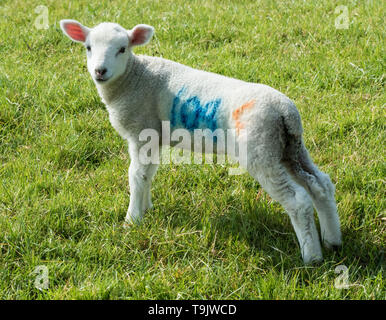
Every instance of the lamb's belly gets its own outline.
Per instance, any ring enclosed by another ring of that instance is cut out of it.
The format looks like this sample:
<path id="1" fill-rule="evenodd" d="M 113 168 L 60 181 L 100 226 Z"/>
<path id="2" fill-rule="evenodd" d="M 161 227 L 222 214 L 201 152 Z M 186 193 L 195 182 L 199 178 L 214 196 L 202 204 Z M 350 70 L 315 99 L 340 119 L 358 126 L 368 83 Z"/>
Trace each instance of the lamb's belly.
<path id="1" fill-rule="evenodd" d="M 164 140 L 167 144 L 173 147 L 186 150 L 202 153 L 208 153 L 225 154 L 227 142 L 226 131 L 221 129 L 216 129 L 214 132 L 209 129 L 197 129 L 193 131 L 189 131 L 185 129 L 181 128 L 172 131 L 171 133 L 170 140 L 167 142 Z"/>

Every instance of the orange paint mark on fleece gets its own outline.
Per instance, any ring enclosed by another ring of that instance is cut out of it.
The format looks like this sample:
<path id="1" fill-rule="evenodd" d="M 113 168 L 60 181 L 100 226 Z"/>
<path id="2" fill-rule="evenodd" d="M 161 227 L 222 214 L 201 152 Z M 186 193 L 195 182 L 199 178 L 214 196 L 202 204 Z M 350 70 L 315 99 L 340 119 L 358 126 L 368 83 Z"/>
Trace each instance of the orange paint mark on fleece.
<path id="1" fill-rule="evenodd" d="M 235 110 L 233 111 L 232 116 L 235 122 L 235 124 L 237 135 L 239 135 L 239 131 L 244 128 L 244 125 L 240 120 L 241 115 L 243 114 L 245 110 L 249 109 L 254 106 L 255 100 L 252 100 L 245 103 Z"/>

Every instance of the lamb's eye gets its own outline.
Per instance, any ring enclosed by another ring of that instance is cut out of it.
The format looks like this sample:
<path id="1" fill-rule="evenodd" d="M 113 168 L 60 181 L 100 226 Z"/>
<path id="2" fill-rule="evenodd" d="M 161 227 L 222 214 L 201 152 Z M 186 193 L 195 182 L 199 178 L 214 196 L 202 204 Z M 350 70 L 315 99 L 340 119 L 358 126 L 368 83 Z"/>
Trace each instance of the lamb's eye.
<path id="1" fill-rule="evenodd" d="M 125 51 L 125 47 L 121 47 L 119 51 L 119 53 L 124 53 Z"/>
<path id="2" fill-rule="evenodd" d="M 86 47 L 87 51 L 91 51 L 91 47 L 89 46 Z"/>

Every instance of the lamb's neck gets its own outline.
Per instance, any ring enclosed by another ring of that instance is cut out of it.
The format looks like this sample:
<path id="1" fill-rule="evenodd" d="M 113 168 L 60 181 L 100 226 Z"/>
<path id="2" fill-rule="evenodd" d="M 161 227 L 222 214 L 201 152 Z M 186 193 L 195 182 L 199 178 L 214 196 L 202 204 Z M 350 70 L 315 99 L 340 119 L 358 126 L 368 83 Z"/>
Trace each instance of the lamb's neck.
<path id="1" fill-rule="evenodd" d="M 96 83 L 97 88 L 103 102 L 108 106 L 112 106 L 115 101 L 119 101 L 123 94 L 127 95 L 127 94 L 134 90 L 140 80 L 142 75 L 145 70 L 145 66 L 139 57 L 133 54 L 130 58 L 127 65 L 124 73 L 113 81 L 106 84 L 100 84 Z"/>

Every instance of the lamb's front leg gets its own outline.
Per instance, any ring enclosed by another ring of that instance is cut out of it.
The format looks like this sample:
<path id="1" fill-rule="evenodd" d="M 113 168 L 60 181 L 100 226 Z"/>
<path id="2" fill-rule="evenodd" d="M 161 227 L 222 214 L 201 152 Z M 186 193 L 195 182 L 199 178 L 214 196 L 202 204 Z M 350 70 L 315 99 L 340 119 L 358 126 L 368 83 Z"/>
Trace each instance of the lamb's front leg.
<path id="1" fill-rule="evenodd" d="M 130 202 L 127 214 L 125 219 L 126 223 L 132 224 L 133 223 L 139 223 L 142 218 L 144 211 L 150 207 L 151 203 L 151 190 L 150 192 L 151 185 L 151 181 L 159 165 L 151 164 L 141 164 L 138 154 L 138 147 L 133 144 L 129 145 L 129 150 L 131 161 L 129 169 Z"/>

